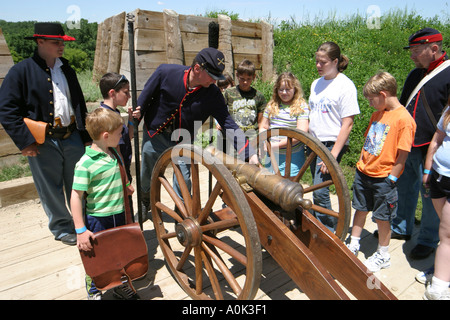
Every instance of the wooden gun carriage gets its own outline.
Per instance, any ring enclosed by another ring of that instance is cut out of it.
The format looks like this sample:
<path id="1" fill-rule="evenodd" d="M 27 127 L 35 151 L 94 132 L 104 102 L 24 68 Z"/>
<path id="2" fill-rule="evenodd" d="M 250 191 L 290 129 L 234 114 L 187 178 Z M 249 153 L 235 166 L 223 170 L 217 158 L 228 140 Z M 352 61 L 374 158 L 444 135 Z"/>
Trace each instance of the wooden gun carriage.
<path id="1" fill-rule="evenodd" d="M 347 234 L 350 220 L 351 210 L 349 191 L 343 174 L 337 162 L 325 146 L 312 136 L 297 129 L 271 129 L 258 136 L 258 146 L 266 145 L 274 173 L 229 157 L 211 147 L 205 149 L 192 145 L 179 145 L 168 150 L 160 156 L 152 175 L 150 192 L 152 217 L 158 241 L 172 275 L 187 294 L 194 299 L 253 299 L 258 291 L 262 269 L 262 246 L 310 299 L 397 299 L 348 249 L 343 242 Z M 320 185 L 302 187 L 301 180 L 316 156 L 320 157 L 329 170 L 331 179 Z M 334 186 L 337 199 L 336 210 L 331 210 L 313 205 L 311 199 L 307 199 L 314 190 Z M 282 178 L 270 141 L 274 135 L 287 137 L 286 160 L 286 175 Z M 299 141 L 311 150 L 303 166 L 295 177 L 289 177 L 293 148 Z M 336 230 L 333 234 L 310 213 L 310 209 L 336 217 L 338 221 Z M 190 168 L 191 175 L 187 185 L 180 169 L 180 156 Z M 205 190 L 207 183 L 201 181 L 201 173 L 206 168 L 212 178 L 212 188 Z M 179 187 L 178 196 L 174 186 L 175 176 Z M 170 201 L 163 200 L 165 194 L 170 195 Z"/>

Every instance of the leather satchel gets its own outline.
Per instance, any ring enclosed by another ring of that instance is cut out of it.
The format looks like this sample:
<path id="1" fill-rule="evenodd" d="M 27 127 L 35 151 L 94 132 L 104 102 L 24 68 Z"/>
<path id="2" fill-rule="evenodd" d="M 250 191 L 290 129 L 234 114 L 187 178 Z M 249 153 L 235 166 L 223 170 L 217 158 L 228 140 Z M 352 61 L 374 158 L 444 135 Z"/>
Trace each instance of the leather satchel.
<path id="1" fill-rule="evenodd" d="M 94 248 L 90 251 L 80 251 L 81 256 L 86 273 L 93 279 L 96 287 L 100 290 L 107 290 L 126 283 L 131 287 L 131 281 L 138 279 L 146 275 L 148 268 L 148 252 L 146 243 L 138 223 L 133 223 L 105 230 L 95 233 L 95 239 L 92 244 Z"/>
<path id="2" fill-rule="evenodd" d="M 132 218 L 129 201 L 126 190 L 126 175 L 122 160 L 114 149 L 110 149 L 118 160 L 120 169 L 123 187 L 126 217 L 126 225 L 121 226 L 108 229 L 94 233 L 95 238 L 92 242 L 93 248 L 91 251 L 80 251 L 81 258 L 86 272 L 93 280 L 96 287 L 100 290 L 107 290 L 126 283 L 134 290 L 131 281 L 138 279 L 146 275 L 148 268 L 148 254 L 147 245 L 142 233 L 139 223 L 134 223 Z"/>
<path id="3" fill-rule="evenodd" d="M 49 125 L 48 123 L 40 121 L 36 121 L 28 118 L 25 118 L 23 119 L 28 128 L 38 144 L 42 144 L 46 141 L 45 140 Z"/>

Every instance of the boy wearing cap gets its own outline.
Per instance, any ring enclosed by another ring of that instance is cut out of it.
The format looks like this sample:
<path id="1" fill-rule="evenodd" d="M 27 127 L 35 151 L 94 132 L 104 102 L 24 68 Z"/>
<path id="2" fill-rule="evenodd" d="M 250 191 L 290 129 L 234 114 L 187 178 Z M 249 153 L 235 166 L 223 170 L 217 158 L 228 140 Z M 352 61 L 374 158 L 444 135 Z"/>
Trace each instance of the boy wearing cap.
<path id="1" fill-rule="evenodd" d="M 422 185 L 423 165 L 428 147 L 436 130 L 435 124 L 440 117 L 450 91 L 450 62 L 446 53 L 442 49 L 443 36 L 439 31 L 431 28 L 423 28 L 409 37 L 409 45 L 404 49 L 409 49 L 416 68 L 410 72 L 405 82 L 400 101 L 407 109 L 416 121 L 417 127 L 412 149 L 405 164 L 405 170 L 398 182 L 399 197 L 397 218 L 392 221 L 392 238 L 409 240 L 412 234 L 419 191 L 422 196 L 423 209 L 420 230 L 416 246 L 412 250 L 410 256 L 414 259 L 423 259 L 429 256 L 435 249 L 439 241 L 438 232 L 439 220 L 432 203 L 431 198 L 427 197 L 425 189 Z"/>
<path id="2" fill-rule="evenodd" d="M 85 129 L 85 117 L 87 110 L 82 91 L 75 72 L 69 65 L 68 61 L 62 57 L 64 51 L 65 41 L 74 41 L 75 39 L 65 34 L 61 25 L 57 23 L 35 23 L 35 35 L 26 38 L 36 41 L 37 47 L 33 57 L 24 60 L 12 67 L 0 87 L 0 122 L 23 155 L 27 156 L 34 181 L 44 209 L 49 219 L 49 228 L 56 240 L 60 240 L 65 244 L 76 245 L 76 237 L 71 215 L 66 205 L 69 201 L 72 186 L 74 169 L 76 163 L 84 153 L 84 144 L 92 141 Z M 49 126 L 44 143 L 39 145 L 24 122 L 24 118 L 46 122 Z"/>
<path id="3" fill-rule="evenodd" d="M 229 136 L 241 158 L 257 163 L 256 152 L 249 145 L 242 131 L 233 120 L 228 112 L 223 96 L 220 90 L 215 84 L 217 80 L 224 79 L 222 73 L 225 67 L 224 55 L 215 48 L 206 48 L 199 52 L 190 67 L 172 64 L 165 64 L 158 67 L 147 82 L 138 100 L 138 107 L 141 111 L 135 112 L 135 116 L 144 121 L 142 156 L 141 180 L 144 211 L 148 212 L 151 173 L 160 154 L 170 147 L 180 142 L 191 143 L 194 139 L 199 128 L 212 115 Z M 187 181 L 190 174 L 189 165 L 182 166 L 183 175 Z"/>

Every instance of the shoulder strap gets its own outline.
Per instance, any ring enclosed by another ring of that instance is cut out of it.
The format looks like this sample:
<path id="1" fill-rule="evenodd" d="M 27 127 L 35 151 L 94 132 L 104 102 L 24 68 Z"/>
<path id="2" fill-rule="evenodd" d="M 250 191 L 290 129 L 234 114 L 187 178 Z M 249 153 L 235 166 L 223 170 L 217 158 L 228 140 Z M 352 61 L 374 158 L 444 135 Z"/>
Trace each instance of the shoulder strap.
<path id="1" fill-rule="evenodd" d="M 417 94 L 425 84 L 429 81 L 435 76 L 448 67 L 450 67 L 450 60 L 446 60 L 440 65 L 430 73 L 422 79 L 422 80 L 416 87 L 412 92 L 405 106 L 407 108 L 411 101 Z"/>
<path id="2" fill-rule="evenodd" d="M 123 189 L 124 197 L 124 205 L 126 217 L 126 224 L 129 224 L 134 222 L 133 215 L 132 217 L 130 206 L 129 198 L 128 198 L 126 185 L 127 177 L 124 167 L 122 158 L 121 157 L 114 148 L 108 148 L 111 152 L 116 158 L 118 162 L 121 175 Z"/>
<path id="3" fill-rule="evenodd" d="M 436 130 L 437 126 L 437 122 L 435 117 L 433 113 L 432 112 L 427 100 L 425 92 L 425 88 L 424 86 L 421 90 L 422 101 L 423 101 L 424 106 L 429 118 L 433 124 L 433 125 Z"/>

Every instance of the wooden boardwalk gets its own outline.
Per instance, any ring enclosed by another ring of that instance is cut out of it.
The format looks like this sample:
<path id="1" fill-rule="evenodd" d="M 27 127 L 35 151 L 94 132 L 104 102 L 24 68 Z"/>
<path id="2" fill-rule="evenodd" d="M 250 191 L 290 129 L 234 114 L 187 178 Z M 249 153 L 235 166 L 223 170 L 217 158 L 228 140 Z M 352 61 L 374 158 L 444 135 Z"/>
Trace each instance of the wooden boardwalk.
<path id="1" fill-rule="evenodd" d="M 23 203 L 0 208 L 0 300 L 86 300 L 84 284 L 84 270 L 76 247 L 67 246 L 54 240 L 47 227 L 48 220 L 38 200 L 32 200 Z M 417 261 L 408 259 L 408 255 L 415 243 L 418 231 L 416 227 L 412 241 L 391 240 L 391 267 L 375 274 L 399 300 L 421 300 L 425 286 L 415 281 L 415 274 L 432 265 L 434 260 L 434 255 L 424 260 Z M 147 220 L 144 224 L 144 235 L 147 241 L 149 252 L 150 267 L 146 278 L 133 282 L 142 300 L 186 300 L 190 299 L 172 277 L 165 265 L 164 258 L 158 244 L 152 222 Z M 308 299 L 291 280 L 266 251 L 263 250 L 263 267 L 260 288 L 255 299 L 260 300 L 304 300 Z M 363 261 L 376 250 L 377 240 L 371 235 L 377 226 L 369 219 L 364 231 L 359 258 Z M 114 299 L 111 292 L 106 292 L 103 299 Z"/>

